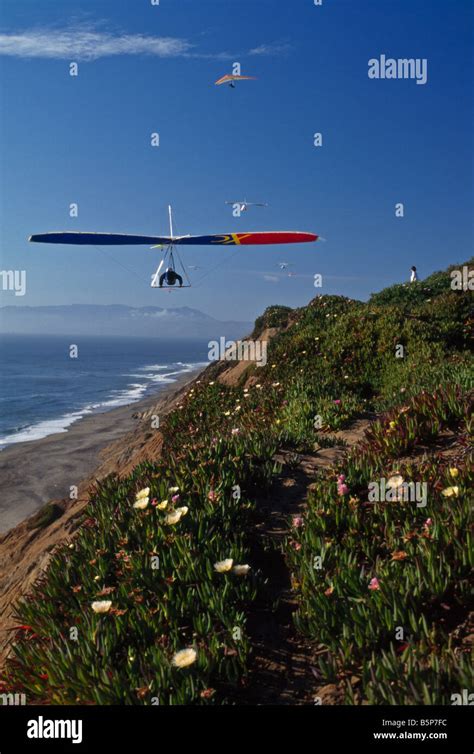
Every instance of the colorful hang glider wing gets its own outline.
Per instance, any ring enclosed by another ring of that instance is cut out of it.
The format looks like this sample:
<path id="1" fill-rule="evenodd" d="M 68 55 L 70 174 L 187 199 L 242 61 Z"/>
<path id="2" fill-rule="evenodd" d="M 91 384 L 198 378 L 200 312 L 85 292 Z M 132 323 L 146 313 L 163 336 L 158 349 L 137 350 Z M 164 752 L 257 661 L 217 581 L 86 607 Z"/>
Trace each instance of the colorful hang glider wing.
<path id="1" fill-rule="evenodd" d="M 29 239 L 30 242 L 43 243 L 83 245 L 217 245 L 248 245 L 285 244 L 316 241 L 319 237 L 312 233 L 293 231 L 270 231 L 266 232 L 233 233 L 198 236 L 164 237 L 108 233 L 68 232 L 55 232 L 31 235 Z"/>
<path id="2" fill-rule="evenodd" d="M 175 239 L 174 243 L 185 245 L 253 245 L 276 244 L 284 244 L 306 242 L 313 242 L 317 240 L 318 236 L 312 233 L 293 231 L 269 231 L 265 232 L 232 233 L 219 235 L 197 236 L 188 236 Z"/>
<path id="3" fill-rule="evenodd" d="M 231 82 L 231 81 L 244 80 L 256 80 L 256 77 L 250 76 L 244 76 L 231 74 L 227 74 L 218 79 L 215 83 L 215 85 L 219 85 Z"/>

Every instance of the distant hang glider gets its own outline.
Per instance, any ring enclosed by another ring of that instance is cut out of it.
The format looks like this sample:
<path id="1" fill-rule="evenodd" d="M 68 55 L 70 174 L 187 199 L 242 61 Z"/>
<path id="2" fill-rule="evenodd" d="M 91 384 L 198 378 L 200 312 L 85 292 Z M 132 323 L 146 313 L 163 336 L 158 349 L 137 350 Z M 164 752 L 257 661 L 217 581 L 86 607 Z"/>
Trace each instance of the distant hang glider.
<path id="1" fill-rule="evenodd" d="M 253 206 L 262 207 L 268 207 L 268 203 L 248 202 L 244 200 L 242 201 L 226 201 L 225 204 L 233 206 L 238 206 L 241 212 L 247 211 L 248 208 Z"/>
<path id="2" fill-rule="evenodd" d="M 39 243 L 85 245 L 101 245 L 105 246 L 116 245 L 146 245 L 152 248 L 165 246 L 163 258 L 156 272 L 152 277 L 152 287 L 172 287 L 178 282 L 182 288 L 181 276 L 176 274 L 174 255 L 178 258 L 186 278 L 189 280 L 186 271 L 175 246 L 182 246 L 223 245 L 228 246 L 282 244 L 313 242 L 317 240 L 318 236 L 312 233 L 296 231 L 273 231 L 238 233 L 229 233 L 191 236 L 193 235 L 178 236 L 173 233 L 172 211 L 170 205 L 169 210 L 170 236 L 157 236 L 109 233 L 60 231 L 33 235 L 28 238 L 30 242 Z M 165 273 L 160 274 L 161 269 L 166 261 Z M 172 278 L 177 275 L 177 280 Z"/>
<path id="3" fill-rule="evenodd" d="M 250 76 L 246 76 L 231 74 L 227 74 L 218 79 L 214 84 L 218 86 L 224 84 L 228 84 L 230 87 L 235 88 L 235 82 L 243 80 L 256 80 L 256 77 Z"/>

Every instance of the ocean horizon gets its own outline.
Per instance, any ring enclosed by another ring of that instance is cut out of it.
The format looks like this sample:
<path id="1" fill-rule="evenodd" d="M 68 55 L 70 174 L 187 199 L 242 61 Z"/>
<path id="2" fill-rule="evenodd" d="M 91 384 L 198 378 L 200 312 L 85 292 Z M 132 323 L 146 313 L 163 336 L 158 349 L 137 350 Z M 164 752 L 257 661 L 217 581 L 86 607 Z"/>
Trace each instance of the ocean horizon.
<path id="1" fill-rule="evenodd" d="M 56 433 L 66 432 L 72 424 L 88 415 L 104 412 L 139 401 L 173 383 L 184 374 L 207 365 L 207 339 L 164 339 L 111 336 L 18 335 L 0 335 L 0 358 L 2 366 L 2 376 L 0 380 L 0 451 L 13 444 L 38 440 Z"/>

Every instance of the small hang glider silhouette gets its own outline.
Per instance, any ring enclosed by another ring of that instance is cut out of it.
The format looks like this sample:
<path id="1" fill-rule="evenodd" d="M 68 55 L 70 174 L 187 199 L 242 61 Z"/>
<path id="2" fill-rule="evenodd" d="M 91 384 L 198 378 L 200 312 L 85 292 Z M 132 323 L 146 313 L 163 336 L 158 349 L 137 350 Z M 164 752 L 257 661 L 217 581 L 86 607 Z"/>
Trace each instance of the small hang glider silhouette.
<path id="1" fill-rule="evenodd" d="M 288 277 L 291 277 L 295 274 L 288 269 L 292 264 L 293 263 L 284 262 L 280 262 L 276 264 L 280 269 L 283 272 L 287 271 Z"/>
<path id="2" fill-rule="evenodd" d="M 285 244 L 318 241 L 318 236 L 314 233 L 295 231 L 274 231 L 238 233 L 229 233 L 191 236 L 193 235 L 175 236 L 173 232 L 172 209 L 168 206 L 169 216 L 170 236 L 156 236 L 90 232 L 51 232 L 29 236 L 29 242 L 42 243 L 83 245 L 101 245 L 105 246 L 116 245 L 128 246 L 133 245 L 148 245 L 153 249 L 157 248 L 164 249 L 163 257 L 156 271 L 152 276 L 151 287 L 168 288 L 175 286 L 177 282 L 180 287 L 191 287 L 191 283 L 185 267 L 180 257 L 177 247 L 187 245 L 191 246 L 214 245 L 223 246 Z M 183 275 L 179 274 L 176 269 L 178 261 L 181 266 Z M 185 286 L 183 276 L 186 280 Z"/>
<path id="3" fill-rule="evenodd" d="M 248 208 L 253 206 L 262 207 L 268 207 L 268 204 L 264 203 L 250 202 L 245 201 L 235 201 L 226 201 L 225 203 L 228 205 L 236 206 L 235 205 L 239 206 L 240 212 L 247 211 Z"/>
<path id="4" fill-rule="evenodd" d="M 223 84 L 228 84 L 231 88 L 235 88 L 235 82 L 245 80 L 256 80 L 256 77 L 250 76 L 246 76 L 231 74 L 227 74 L 219 78 L 215 83 L 215 85 L 219 86 Z"/>

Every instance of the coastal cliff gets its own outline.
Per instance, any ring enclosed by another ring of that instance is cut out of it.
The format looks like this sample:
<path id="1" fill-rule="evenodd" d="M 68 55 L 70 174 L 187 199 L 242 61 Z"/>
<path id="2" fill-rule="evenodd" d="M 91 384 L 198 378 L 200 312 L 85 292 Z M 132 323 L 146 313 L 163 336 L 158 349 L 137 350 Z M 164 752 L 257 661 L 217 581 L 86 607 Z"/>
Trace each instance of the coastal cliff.
<path id="1" fill-rule="evenodd" d="M 250 340 L 268 343 L 267 363 L 222 361 L 211 365 L 177 393 L 140 413 L 132 430 L 103 451 L 100 468 L 82 485 L 76 501 L 56 501 L 34 519 L 22 523 L 1 539 L 2 656 L 11 653 L 3 674 L 4 688 L 25 692 L 31 703 L 147 704 L 157 696 L 162 704 L 252 703 L 307 704 L 316 697 L 328 704 L 449 703 L 450 694 L 466 687 L 473 627 L 469 608 L 469 510 L 472 485 L 472 357 L 470 353 L 472 291 L 452 288 L 450 270 L 409 286 L 393 286 L 364 303 L 336 296 L 320 296 L 298 311 L 273 306 L 257 321 Z M 13 622 L 12 607 L 21 594 L 28 597 L 19 605 Z M 160 414 L 160 429 L 151 429 L 150 419 Z"/>

